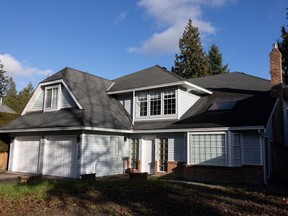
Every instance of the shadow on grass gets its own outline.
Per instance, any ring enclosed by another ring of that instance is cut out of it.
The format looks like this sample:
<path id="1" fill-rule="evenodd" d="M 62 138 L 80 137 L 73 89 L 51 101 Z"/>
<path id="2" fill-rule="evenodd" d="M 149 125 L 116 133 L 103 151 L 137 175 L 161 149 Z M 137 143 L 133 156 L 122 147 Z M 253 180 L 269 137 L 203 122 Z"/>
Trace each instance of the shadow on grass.
<path id="1" fill-rule="evenodd" d="M 254 214 L 258 215 L 265 214 L 284 214 L 288 213 L 287 205 L 285 197 L 277 196 L 265 191 L 253 191 L 252 188 L 248 190 L 244 187 L 219 186 L 200 184 L 185 184 L 177 182 L 158 180 L 146 180 L 130 181 L 125 178 L 120 180 L 110 180 L 91 182 L 84 182 L 79 180 L 71 181 L 58 181 L 54 183 L 52 188 L 48 192 L 47 202 L 49 202 L 57 208 L 68 214 L 72 213 L 78 215 L 106 214 L 115 215 L 212 215 L 223 215 Z"/>

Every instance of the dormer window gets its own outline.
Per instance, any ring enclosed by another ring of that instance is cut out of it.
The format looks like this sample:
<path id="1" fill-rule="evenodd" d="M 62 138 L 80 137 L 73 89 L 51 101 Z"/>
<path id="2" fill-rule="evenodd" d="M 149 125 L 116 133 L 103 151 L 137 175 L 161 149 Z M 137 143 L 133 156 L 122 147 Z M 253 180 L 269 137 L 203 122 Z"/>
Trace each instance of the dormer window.
<path id="1" fill-rule="evenodd" d="M 136 97 L 136 117 L 143 119 L 147 119 L 145 117 L 151 118 L 152 117 L 156 118 L 161 117 L 174 117 L 177 115 L 176 104 L 176 91 L 174 88 L 173 90 L 155 91 L 148 92 L 138 93 Z"/>
<path id="2" fill-rule="evenodd" d="M 58 110 L 60 106 L 59 107 L 60 101 L 60 95 L 61 87 L 60 85 L 57 85 L 53 86 L 45 87 L 45 111 L 47 111 Z"/>

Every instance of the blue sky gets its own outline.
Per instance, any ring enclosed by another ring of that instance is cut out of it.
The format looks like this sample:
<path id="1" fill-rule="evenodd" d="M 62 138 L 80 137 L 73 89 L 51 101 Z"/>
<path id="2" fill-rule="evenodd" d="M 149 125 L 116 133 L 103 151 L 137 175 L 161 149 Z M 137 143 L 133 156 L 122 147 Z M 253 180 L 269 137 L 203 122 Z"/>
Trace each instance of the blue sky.
<path id="1" fill-rule="evenodd" d="M 269 53 L 272 49 L 272 45 L 280 36 L 280 27 L 288 23 L 285 16 L 288 5 L 287 0 L 159 0 L 134 0 L 118 1 L 107 0 L 103 1 L 91 0 L 0 0 L 1 10 L 0 59 L 9 75 L 14 78 L 18 90 L 20 90 L 30 82 L 36 87 L 38 83 L 46 77 L 66 67 L 70 67 L 106 78 L 113 79 L 157 64 L 170 70 L 173 65 L 175 54 L 179 51 L 178 42 L 183 33 L 185 26 L 190 18 L 194 26 L 199 27 L 203 48 L 207 51 L 213 42 L 218 46 L 223 55 L 223 64 L 228 63 L 231 71 L 238 71 L 265 78 L 270 80 L 269 67 Z"/>

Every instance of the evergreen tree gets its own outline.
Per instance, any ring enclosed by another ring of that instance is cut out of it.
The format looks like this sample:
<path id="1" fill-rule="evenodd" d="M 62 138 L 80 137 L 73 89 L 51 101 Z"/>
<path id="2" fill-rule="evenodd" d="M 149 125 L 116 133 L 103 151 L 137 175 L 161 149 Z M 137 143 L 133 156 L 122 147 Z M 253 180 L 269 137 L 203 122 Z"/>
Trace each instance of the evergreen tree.
<path id="1" fill-rule="evenodd" d="M 288 29 L 283 25 L 281 28 L 281 37 L 280 42 L 278 39 L 279 50 L 281 51 L 282 55 L 282 65 L 283 75 L 283 79 L 286 84 L 288 84 Z M 286 14 L 286 18 L 288 19 L 288 12 Z M 286 10 L 288 11 L 288 8 Z"/>
<path id="2" fill-rule="evenodd" d="M 208 53 L 208 62 L 209 74 L 214 75 L 218 74 L 227 73 L 229 72 L 228 65 L 229 64 L 227 64 L 223 66 L 222 57 L 222 52 L 221 54 L 219 50 L 217 46 L 218 45 L 212 44 Z"/>
<path id="3" fill-rule="evenodd" d="M 192 26 L 192 22 L 190 18 L 187 25 L 185 28 L 182 38 L 179 39 L 179 43 L 180 55 L 175 54 L 174 66 L 171 71 L 187 79 L 191 78 L 198 77 L 206 76 L 208 72 L 208 62 L 206 54 L 203 50 L 199 35 L 198 28 Z"/>
<path id="4" fill-rule="evenodd" d="M 17 112 L 19 103 L 18 98 L 17 90 L 16 89 L 16 85 L 12 77 L 11 77 L 8 79 L 6 93 L 4 99 L 4 104 L 6 105 L 16 112 Z"/>
<path id="5" fill-rule="evenodd" d="M 26 87 L 21 91 L 20 91 L 18 95 L 19 103 L 16 111 L 18 112 L 16 113 L 21 113 L 24 109 L 28 102 L 32 96 L 34 91 L 33 85 L 30 83 L 32 82 L 30 82 L 27 87 Z"/>
<path id="6" fill-rule="evenodd" d="M 5 92 L 7 88 L 8 76 L 5 75 L 6 71 L 2 68 L 4 68 L 4 66 L 1 62 L 1 59 L 0 61 L 0 97 L 3 97 L 5 94 Z"/>

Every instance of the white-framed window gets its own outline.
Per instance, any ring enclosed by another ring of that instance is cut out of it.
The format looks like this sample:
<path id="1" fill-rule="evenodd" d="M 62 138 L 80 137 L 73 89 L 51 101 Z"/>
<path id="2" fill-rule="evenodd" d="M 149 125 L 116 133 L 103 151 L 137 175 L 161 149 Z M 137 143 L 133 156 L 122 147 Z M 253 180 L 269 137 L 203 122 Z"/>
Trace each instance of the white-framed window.
<path id="1" fill-rule="evenodd" d="M 61 85 L 53 85 L 55 86 L 51 86 L 45 87 L 45 103 L 44 101 L 45 107 L 45 111 L 56 110 L 60 108 L 60 99 Z"/>
<path id="2" fill-rule="evenodd" d="M 219 133 L 211 134 L 207 133 L 209 134 L 190 134 L 189 140 L 190 150 L 190 163 L 194 165 L 207 165 L 222 166 L 226 166 L 227 164 L 226 143 L 226 137 L 225 133 Z"/>
<path id="3" fill-rule="evenodd" d="M 140 108 L 139 111 L 140 116 L 147 116 L 148 110 L 147 112 L 148 107 L 147 94 L 142 94 L 138 96 L 139 108 Z"/>
<path id="4" fill-rule="evenodd" d="M 237 133 L 233 133 L 232 135 L 233 161 L 232 159 L 233 166 L 252 165 L 260 165 L 262 164 L 261 153 L 262 152 L 261 147 L 261 142 L 258 133 L 248 132 L 239 132 Z"/>
<path id="5" fill-rule="evenodd" d="M 177 108 L 176 101 L 176 89 L 172 89 L 174 90 L 154 91 L 142 93 L 138 93 L 136 97 L 136 117 L 155 117 L 172 116 L 176 115 L 177 111 L 176 106 Z"/>
<path id="6" fill-rule="evenodd" d="M 175 91 L 165 91 L 164 94 L 164 115 L 175 114 L 176 114 L 176 96 Z"/>
<path id="7" fill-rule="evenodd" d="M 158 145 L 158 151 L 159 165 L 159 169 L 160 171 L 164 171 L 167 172 L 168 166 L 168 138 L 159 138 Z"/>
<path id="8" fill-rule="evenodd" d="M 139 138 L 132 138 L 131 143 L 131 167 L 135 169 L 138 169 L 139 152 Z"/>
<path id="9" fill-rule="evenodd" d="M 157 115 L 161 115 L 161 92 L 155 92 L 150 94 L 150 115 L 153 116 Z"/>
<path id="10" fill-rule="evenodd" d="M 233 165 L 236 166 L 240 166 L 242 165 L 242 161 L 241 157 L 242 157 L 241 151 L 242 151 L 241 149 L 242 137 L 240 133 L 233 133 L 232 137 L 233 147 Z"/>

